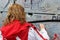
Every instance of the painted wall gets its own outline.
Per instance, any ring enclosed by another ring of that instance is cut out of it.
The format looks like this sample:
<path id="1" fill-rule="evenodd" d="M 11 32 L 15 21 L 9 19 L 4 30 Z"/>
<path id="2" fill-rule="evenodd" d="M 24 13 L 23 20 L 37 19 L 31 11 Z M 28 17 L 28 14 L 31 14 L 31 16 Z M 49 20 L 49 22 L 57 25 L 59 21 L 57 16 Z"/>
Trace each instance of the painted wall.
<path id="1" fill-rule="evenodd" d="M 58 14 L 60 10 L 60 0 L 17 0 L 16 3 L 21 4 L 25 7 L 25 11 L 28 12 L 41 13 L 41 12 L 52 13 L 57 13 Z"/>
<path id="2" fill-rule="evenodd" d="M 15 2 L 21 5 L 25 8 L 25 12 L 30 13 L 42 13 L 53 14 L 57 14 L 57 15 L 52 15 L 38 14 L 33 14 L 32 16 L 27 14 L 26 15 L 26 20 L 29 21 L 42 20 L 51 20 L 53 16 L 59 16 L 59 20 L 60 20 L 60 15 L 59 15 L 58 14 L 60 14 L 60 4 L 60 0 L 31 0 L 33 1 L 29 0 L 18 0 Z M 6 17 L 6 15 L 8 8 L 12 3 L 13 5 L 14 0 L 0 0 L 0 22 L 0 26 L 2 26 L 3 21 Z M 42 23 L 46 25 L 45 26 L 48 32 L 50 37 L 52 38 L 54 33 L 57 33 L 60 37 L 60 30 L 59 32 L 60 28 L 60 22 L 44 22 Z M 39 23 L 35 23 L 33 24 L 39 28 Z M 1 12 L 2 10 L 3 12 L 2 14 Z"/>

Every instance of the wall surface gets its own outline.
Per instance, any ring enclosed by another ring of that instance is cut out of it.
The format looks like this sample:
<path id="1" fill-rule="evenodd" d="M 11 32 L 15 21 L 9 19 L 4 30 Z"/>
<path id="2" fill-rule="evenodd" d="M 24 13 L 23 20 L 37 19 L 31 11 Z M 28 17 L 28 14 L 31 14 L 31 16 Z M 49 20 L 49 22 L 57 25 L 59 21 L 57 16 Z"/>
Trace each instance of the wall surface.
<path id="1" fill-rule="evenodd" d="M 56 18 L 54 18 L 55 19 L 56 19 L 60 20 L 60 14 L 59 16 L 60 12 L 60 0 L 16 0 L 16 4 L 17 3 L 21 5 L 25 8 L 26 16 L 26 20 L 29 21 L 43 20 L 51 20 L 54 19 L 51 17 L 55 16 Z M 13 4 L 14 0 L 0 0 L 0 22 L 0 26 L 2 26 L 3 21 L 6 17 L 6 14 L 8 9 L 11 4 Z M 45 25 L 46 29 L 47 30 L 50 37 L 52 38 L 55 33 L 57 33 L 60 37 L 60 30 L 59 32 L 60 28 L 60 22 L 40 22 L 43 23 Z M 39 23 L 34 23 L 35 26 L 39 28 Z M 32 15 L 28 15 L 28 13 L 38 13 Z M 46 15 L 48 14 L 57 14 L 55 15 Z M 2 10 L 4 12 L 1 13 Z M 38 14 L 39 13 L 41 13 L 43 14 L 41 14 Z M 47 14 L 44 14 L 43 13 L 45 13 Z M 58 16 L 58 19 L 57 17 Z"/>

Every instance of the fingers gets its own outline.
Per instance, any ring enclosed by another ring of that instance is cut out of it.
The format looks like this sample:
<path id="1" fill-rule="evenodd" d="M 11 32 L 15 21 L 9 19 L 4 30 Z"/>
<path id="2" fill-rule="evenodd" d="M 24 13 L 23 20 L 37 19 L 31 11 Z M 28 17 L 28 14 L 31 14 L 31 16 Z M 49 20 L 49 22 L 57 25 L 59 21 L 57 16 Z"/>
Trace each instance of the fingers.
<path id="1" fill-rule="evenodd" d="M 40 24 L 40 29 L 45 29 L 44 24 Z"/>

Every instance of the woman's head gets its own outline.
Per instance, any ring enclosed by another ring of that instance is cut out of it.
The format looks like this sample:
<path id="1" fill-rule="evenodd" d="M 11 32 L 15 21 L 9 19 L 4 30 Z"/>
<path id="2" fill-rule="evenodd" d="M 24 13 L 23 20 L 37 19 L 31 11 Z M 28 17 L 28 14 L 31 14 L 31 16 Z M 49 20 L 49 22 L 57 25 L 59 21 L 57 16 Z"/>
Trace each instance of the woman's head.
<path id="1" fill-rule="evenodd" d="M 9 7 L 6 20 L 4 21 L 4 25 L 9 24 L 7 23 L 11 23 L 9 22 L 15 20 L 20 20 L 21 23 L 24 23 L 26 21 L 25 18 L 25 14 L 24 9 L 21 5 L 17 4 L 13 4 Z"/>

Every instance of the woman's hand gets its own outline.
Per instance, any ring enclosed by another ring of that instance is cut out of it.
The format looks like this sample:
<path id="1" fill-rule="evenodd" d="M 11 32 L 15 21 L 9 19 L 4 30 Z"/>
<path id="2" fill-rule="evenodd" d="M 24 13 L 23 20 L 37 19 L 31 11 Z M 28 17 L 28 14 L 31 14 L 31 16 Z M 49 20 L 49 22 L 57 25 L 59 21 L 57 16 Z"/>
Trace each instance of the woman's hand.
<path id="1" fill-rule="evenodd" d="M 40 29 L 42 29 L 40 30 L 45 29 L 44 24 L 40 24 Z"/>

